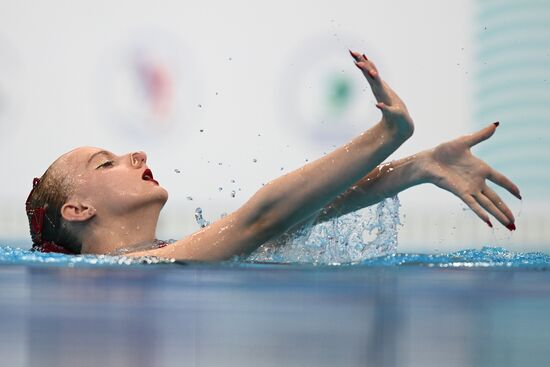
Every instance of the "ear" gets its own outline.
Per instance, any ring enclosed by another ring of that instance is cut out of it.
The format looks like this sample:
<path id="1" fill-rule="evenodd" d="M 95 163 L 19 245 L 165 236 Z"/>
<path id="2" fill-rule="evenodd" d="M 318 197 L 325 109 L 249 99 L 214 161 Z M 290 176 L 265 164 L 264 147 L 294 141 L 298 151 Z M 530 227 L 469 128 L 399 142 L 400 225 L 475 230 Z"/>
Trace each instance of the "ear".
<path id="1" fill-rule="evenodd" d="M 89 204 L 76 201 L 69 201 L 62 206 L 61 211 L 61 216 L 67 221 L 73 221 L 82 222 L 87 220 L 95 216 L 96 212 L 95 208 Z"/>

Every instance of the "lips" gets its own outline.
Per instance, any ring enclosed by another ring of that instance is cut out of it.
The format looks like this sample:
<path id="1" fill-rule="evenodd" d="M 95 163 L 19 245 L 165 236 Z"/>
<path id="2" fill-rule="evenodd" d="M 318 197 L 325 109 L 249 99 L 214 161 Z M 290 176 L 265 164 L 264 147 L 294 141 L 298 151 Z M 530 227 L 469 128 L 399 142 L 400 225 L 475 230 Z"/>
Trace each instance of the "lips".
<path id="1" fill-rule="evenodd" d="M 154 179 L 151 169 L 147 169 L 143 172 L 142 177 L 142 179 L 147 181 L 151 181 L 158 185 L 160 184 Z"/>

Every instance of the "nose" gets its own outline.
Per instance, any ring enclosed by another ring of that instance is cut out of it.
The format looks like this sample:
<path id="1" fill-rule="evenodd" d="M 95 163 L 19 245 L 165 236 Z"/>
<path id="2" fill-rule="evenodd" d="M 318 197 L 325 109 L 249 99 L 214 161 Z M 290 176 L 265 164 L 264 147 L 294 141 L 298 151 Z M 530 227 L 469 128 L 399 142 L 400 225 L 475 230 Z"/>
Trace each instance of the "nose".
<path id="1" fill-rule="evenodd" d="M 141 151 L 137 152 L 135 152 L 130 154 L 131 163 L 133 167 L 139 168 L 144 164 L 145 164 L 147 160 L 147 156 L 145 152 Z"/>

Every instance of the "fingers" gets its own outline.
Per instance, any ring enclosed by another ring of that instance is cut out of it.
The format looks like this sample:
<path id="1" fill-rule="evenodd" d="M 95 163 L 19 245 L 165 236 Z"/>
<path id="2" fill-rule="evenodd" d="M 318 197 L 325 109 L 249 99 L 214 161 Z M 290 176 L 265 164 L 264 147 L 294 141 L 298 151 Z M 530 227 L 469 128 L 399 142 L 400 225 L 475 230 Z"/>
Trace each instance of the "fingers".
<path id="1" fill-rule="evenodd" d="M 490 200 L 487 196 L 480 192 L 474 195 L 474 197 L 479 204 L 488 212 L 496 218 L 502 224 L 507 227 L 513 223 L 513 217 L 510 212 L 511 220 L 496 206 L 494 202 Z"/>
<path id="2" fill-rule="evenodd" d="M 493 135 L 496 129 L 499 124 L 499 122 L 494 122 L 496 123 L 492 123 L 488 126 L 476 132 L 471 134 L 464 137 L 466 143 L 471 147 L 487 139 Z"/>
<path id="3" fill-rule="evenodd" d="M 488 187 L 486 187 L 482 190 L 482 194 L 486 196 L 498 209 L 502 213 L 503 213 L 508 220 L 506 223 L 500 222 L 505 226 L 511 223 L 515 223 L 515 219 L 512 212 L 508 207 L 502 200 L 498 195 L 498 194 Z"/>
<path id="4" fill-rule="evenodd" d="M 365 55 L 350 50 L 349 52 L 355 61 L 355 65 L 360 69 L 367 80 L 375 97 L 378 102 L 382 102 L 387 105 L 391 105 L 391 97 L 388 90 L 385 86 L 374 63 L 368 59 Z"/>
<path id="5" fill-rule="evenodd" d="M 361 55 L 356 58 L 354 56 L 355 61 L 355 65 L 362 71 L 367 80 L 371 84 L 376 83 L 380 84 L 381 80 L 378 71 L 373 63 Z"/>
<path id="6" fill-rule="evenodd" d="M 502 174 L 492 168 L 487 177 L 491 181 L 499 185 L 504 188 L 517 198 L 521 200 L 522 199 L 519 188 L 512 181 Z"/>
<path id="7" fill-rule="evenodd" d="M 464 195 L 460 197 L 472 210 L 477 216 L 485 222 L 488 226 L 492 228 L 493 227 L 486 212 L 481 207 L 473 196 L 468 194 L 469 195 Z"/>

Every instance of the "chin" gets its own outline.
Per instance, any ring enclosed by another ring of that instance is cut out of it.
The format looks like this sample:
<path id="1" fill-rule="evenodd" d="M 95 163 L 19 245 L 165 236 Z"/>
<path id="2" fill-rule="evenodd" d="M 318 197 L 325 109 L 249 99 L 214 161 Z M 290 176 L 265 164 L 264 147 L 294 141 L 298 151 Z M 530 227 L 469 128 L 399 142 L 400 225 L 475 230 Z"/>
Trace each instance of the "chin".
<path id="1" fill-rule="evenodd" d="M 163 204 L 168 200 L 169 196 L 168 191 L 165 189 L 161 187 L 160 188 L 162 192 Z"/>
<path id="2" fill-rule="evenodd" d="M 160 186 L 157 186 L 155 192 L 155 197 L 160 201 L 158 202 L 162 202 L 162 205 L 164 205 L 168 199 L 169 195 L 168 196 L 168 191 L 164 188 Z"/>

